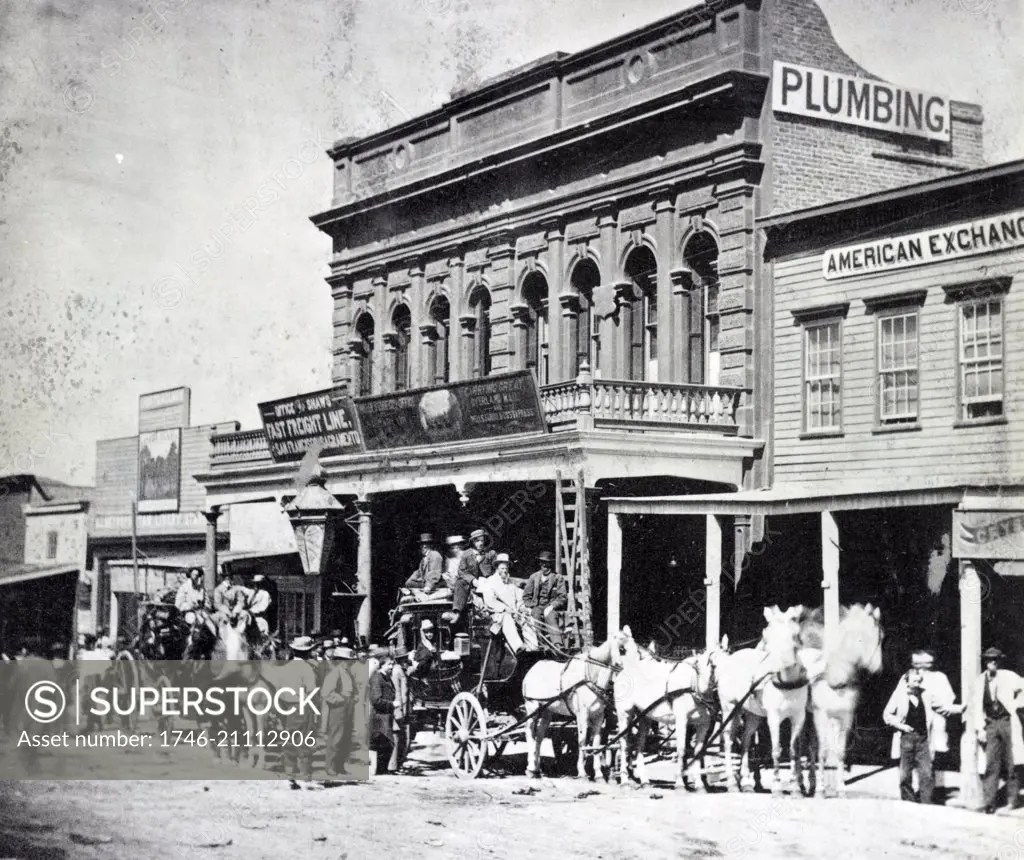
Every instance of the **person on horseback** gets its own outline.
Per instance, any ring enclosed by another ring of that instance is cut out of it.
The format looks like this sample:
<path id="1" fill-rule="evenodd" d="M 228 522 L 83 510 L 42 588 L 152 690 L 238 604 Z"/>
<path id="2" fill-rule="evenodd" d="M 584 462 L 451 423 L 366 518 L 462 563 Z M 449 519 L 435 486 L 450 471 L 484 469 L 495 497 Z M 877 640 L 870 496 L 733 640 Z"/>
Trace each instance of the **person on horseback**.
<path id="1" fill-rule="evenodd" d="M 211 633 L 216 633 L 210 616 L 209 604 L 203 579 L 203 570 L 198 567 L 193 567 L 189 571 L 185 579 L 180 585 L 175 595 L 174 604 L 190 631 L 197 626 L 203 625 L 210 629 Z"/>

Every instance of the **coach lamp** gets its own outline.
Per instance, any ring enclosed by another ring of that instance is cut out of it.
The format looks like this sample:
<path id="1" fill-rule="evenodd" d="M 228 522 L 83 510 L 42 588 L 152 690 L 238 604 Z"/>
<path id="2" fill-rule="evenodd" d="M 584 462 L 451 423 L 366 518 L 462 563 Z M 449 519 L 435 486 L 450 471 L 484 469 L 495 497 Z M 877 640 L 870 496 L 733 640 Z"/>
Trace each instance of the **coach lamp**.
<path id="1" fill-rule="evenodd" d="M 337 542 L 338 531 L 344 520 L 344 507 L 326 488 L 326 479 L 318 472 L 309 478 L 306 485 L 285 508 L 295 534 L 297 547 L 304 573 L 308 575 L 323 574 L 325 566 L 331 558 Z"/>

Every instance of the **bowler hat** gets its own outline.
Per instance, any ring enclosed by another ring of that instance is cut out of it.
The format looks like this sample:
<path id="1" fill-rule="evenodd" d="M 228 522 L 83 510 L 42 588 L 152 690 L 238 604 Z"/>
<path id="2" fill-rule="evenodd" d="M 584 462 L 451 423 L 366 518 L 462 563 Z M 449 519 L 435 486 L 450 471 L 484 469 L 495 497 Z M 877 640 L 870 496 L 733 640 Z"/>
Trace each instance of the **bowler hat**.
<path id="1" fill-rule="evenodd" d="M 554 555 L 550 551 L 544 550 L 538 553 L 537 557 L 538 561 L 553 563 L 554 559 Z"/>
<path id="2" fill-rule="evenodd" d="M 263 574 L 257 574 L 252 578 L 254 583 L 264 582 L 266 578 Z"/>
<path id="3" fill-rule="evenodd" d="M 419 544 L 430 544 L 435 543 L 435 539 L 433 535 L 429 533 L 423 533 L 419 535 Z"/>
<path id="4" fill-rule="evenodd" d="M 472 531 L 470 535 L 470 540 L 474 540 L 478 538 L 482 538 L 486 537 L 486 532 L 482 529 L 477 529 Z"/>
<path id="5" fill-rule="evenodd" d="M 316 644 L 312 638 L 308 636 L 299 636 L 291 641 L 289 645 L 290 650 L 298 652 L 307 652 L 313 650 Z"/>
<path id="6" fill-rule="evenodd" d="M 420 625 L 420 629 L 434 629 L 434 624 L 430 618 L 422 618 Z"/>
<path id="7" fill-rule="evenodd" d="M 506 553 L 499 553 L 495 558 L 495 563 L 510 563 L 510 556 Z"/>
<path id="8" fill-rule="evenodd" d="M 997 660 L 1001 661 L 1005 659 L 1004 653 L 998 648 L 994 647 L 987 648 L 982 656 L 986 661 L 991 660 Z"/>
<path id="9" fill-rule="evenodd" d="M 446 540 L 446 544 L 449 546 L 453 546 L 465 543 L 465 538 L 460 535 L 449 536 Z"/>

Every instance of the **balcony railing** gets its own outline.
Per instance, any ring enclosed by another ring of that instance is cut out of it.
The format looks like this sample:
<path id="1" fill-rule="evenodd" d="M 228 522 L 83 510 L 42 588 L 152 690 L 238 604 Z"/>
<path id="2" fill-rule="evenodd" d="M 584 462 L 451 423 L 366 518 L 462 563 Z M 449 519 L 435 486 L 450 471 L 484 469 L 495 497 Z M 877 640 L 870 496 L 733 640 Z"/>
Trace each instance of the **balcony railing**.
<path id="1" fill-rule="evenodd" d="M 213 448 L 211 456 L 211 466 L 217 466 L 270 459 L 269 445 L 265 433 L 262 429 L 258 429 L 220 435 L 214 435 L 211 440 Z"/>
<path id="2" fill-rule="evenodd" d="M 638 429 L 671 426 L 692 430 L 701 430 L 730 435 L 737 433 L 736 413 L 741 391 L 731 387 L 613 380 L 591 380 L 582 375 L 575 380 L 544 386 L 540 390 L 541 402 L 548 428 L 553 432 L 596 427 L 628 427 Z M 248 431 L 212 436 L 211 466 L 219 467 L 248 462 L 270 460 L 269 447 L 263 430 Z"/>
<path id="3" fill-rule="evenodd" d="M 731 387 L 613 380 L 588 380 L 584 377 L 568 382 L 541 388 L 541 399 L 550 429 L 554 430 L 589 424 L 592 420 L 594 426 L 631 424 L 641 427 L 645 425 L 675 425 L 695 429 L 705 429 L 726 433 L 736 433 L 736 413 L 741 391 Z"/>

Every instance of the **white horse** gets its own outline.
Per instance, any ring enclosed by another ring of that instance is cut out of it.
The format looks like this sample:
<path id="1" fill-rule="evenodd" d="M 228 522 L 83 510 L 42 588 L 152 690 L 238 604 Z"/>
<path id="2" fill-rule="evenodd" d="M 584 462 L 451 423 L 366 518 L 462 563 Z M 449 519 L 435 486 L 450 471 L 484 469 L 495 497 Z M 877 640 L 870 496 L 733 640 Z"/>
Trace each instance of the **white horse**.
<path id="1" fill-rule="evenodd" d="M 635 773 L 641 785 L 650 784 L 646 774 L 644 750 L 647 737 L 653 722 L 674 726 L 676 753 L 676 787 L 691 787 L 691 780 L 685 764 L 686 741 L 689 725 L 695 725 L 695 750 L 701 750 L 710 731 L 713 719 L 711 698 L 715 684 L 715 660 L 711 652 L 703 652 L 678 662 L 657 658 L 650 648 L 643 654 L 626 626 L 624 644 L 623 671 L 615 686 L 615 701 L 620 734 L 620 785 L 628 781 L 630 745 L 629 733 L 625 730 L 632 720 L 637 729 L 635 744 Z M 696 757 L 690 764 L 691 769 L 699 763 Z"/>
<path id="2" fill-rule="evenodd" d="M 775 606 L 763 609 L 767 624 L 757 648 L 739 650 L 718 659 L 718 691 L 723 720 L 732 715 L 732 722 L 722 730 L 727 788 L 735 777 L 738 789 L 753 783 L 759 785 L 759 769 L 755 780 L 750 774 L 750 745 L 762 721 L 767 717 L 772 741 L 774 776 L 773 790 L 780 788 L 778 772 L 781 755 L 781 724 L 787 720 L 791 722 L 791 749 L 795 750 L 806 716 L 808 688 L 798 649 L 801 640 L 799 618 L 805 613 L 802 606 L 792 607 L 784 612 Z M 740 768 L 738 774 L 733 767 L 733 747 L 742 728 Z M 800 767 L 795 752 L 792 759 L 796 770 Z M 729 641 L 723 636 L 723 648 Z"/>
<path id="3" fill-rule="evenodd" d="M 884 634 L 880 619 L 880 609 L 869 604 L 842 608 L 838 629 L 828 648 L 824 648 L 824 631 L 821 610 L 806 613 L 801 622 L 801 630 L 804 646 L 799 653 L 810 679 L 810 701 L 818 747 L 816 758 L 812 754 L 811 768 L 819 766 L 823 797 L 832 797 L 845 793 L 844 775 L 847 741 L 859 698 L 860 679 L 864 673 L 877 674 L 882 668 L 882 646 Z"/>
<path id="4" fill-rule="evenodd" d="M 621 651 L 623 635 L 617 632 L 605 643 L 575 656 L 566 663 L 547 660 L 540 661 L 530 668 L 523 679 L 522 690 L 528 718 L 525 724 L 528 756 L 527 774 L 536 778 L 541 777 L 541 746 L 553 716 L 575 718 L 578 746 L 577 777 L 595 778 L 592 758 L 586 755 L 586 745 L 599 738 L 604 725 L 607 706 L 611 699 L 610 687 L 614 676 L 622 667 Z"/>

